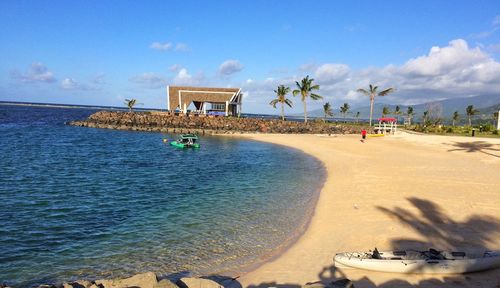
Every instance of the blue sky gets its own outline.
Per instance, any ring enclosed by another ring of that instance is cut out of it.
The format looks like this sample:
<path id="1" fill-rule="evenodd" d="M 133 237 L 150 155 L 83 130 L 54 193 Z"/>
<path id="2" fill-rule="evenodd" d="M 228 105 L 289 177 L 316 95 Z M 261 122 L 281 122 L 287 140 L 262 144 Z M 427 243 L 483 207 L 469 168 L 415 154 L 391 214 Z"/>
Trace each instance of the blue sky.
<path id="1" fill-rule="evenodd" d="M 500 4 L 496 1 L 204 1 L 14 1 L 2 0 L 0 4 L 0 100 L 122 106 L 125 98 L 137 98 L 145 107 L 166 108 L 166 86 L 175 84 L 232 87 L 241 87 L 245 93 L 244 108 L 246 112 L 277 113 L 269 104 L 279 83 L 294 87 L 294 81 L 310 74 L 322 88 L 319 92 L 325 99 L 308 105 L 312 111 L 328 100 L 336 107 L 347 101 L 353 106 L 368 106 L 368 99 L 354 91 L 371 83 L 386 87 L 396 87 L 397 93 L 379 100 L 396 104 L 413 104 L 440 99 L 498 93 L 500 85 Z M 300 100 L 295 97 L 292 112 L 302 112 Z"/>

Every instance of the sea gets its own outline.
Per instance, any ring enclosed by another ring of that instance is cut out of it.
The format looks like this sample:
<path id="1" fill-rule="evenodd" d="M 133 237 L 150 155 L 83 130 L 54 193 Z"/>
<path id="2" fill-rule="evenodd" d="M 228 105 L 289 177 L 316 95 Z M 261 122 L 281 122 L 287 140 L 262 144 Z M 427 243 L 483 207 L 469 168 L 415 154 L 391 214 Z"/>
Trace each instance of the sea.
<path id="1" fill-rule="evenodd" d="M 201 149 L 179 149 L 167 144 L 175 135 L 158 133 L 122 131 L 68 126 L 65 122 L 84 119 L 100 109 L 0 105 L 0 282 L 16 287 L 29 287 L 44 283 L 58 283 L 71 280 L 127 277 L 142 272 L 151 271 L 164 276 L 239 273 L 278 253 L 304 230 L 312 213 L 326 174 L 320 161 L 295 149 L 236 137 L 200 136 Z"/>

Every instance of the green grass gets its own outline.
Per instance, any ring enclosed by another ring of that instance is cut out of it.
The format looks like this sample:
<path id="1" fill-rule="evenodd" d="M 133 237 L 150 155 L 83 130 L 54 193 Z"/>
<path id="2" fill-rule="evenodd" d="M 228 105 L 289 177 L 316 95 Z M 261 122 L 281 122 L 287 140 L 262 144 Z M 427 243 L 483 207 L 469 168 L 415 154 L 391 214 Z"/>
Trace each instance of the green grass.
<path id="1" fill-rule="evenodd" d="M 475 137 L 500 138 L 499 131 L 494 129 L 494 127 L 490 124 L 486 124 L 481 127 L 482 133 L 479 126 L 468 127 L 470 126 L 456 126 L 436 125 L 438 126 L 430 125 L 429 126 L 413 125 L 405 128 L 405 129 L 422 133 L 435 135 L 458 136 L 468 137 L 472 137 L 472 130 L 475 129 Z"/>

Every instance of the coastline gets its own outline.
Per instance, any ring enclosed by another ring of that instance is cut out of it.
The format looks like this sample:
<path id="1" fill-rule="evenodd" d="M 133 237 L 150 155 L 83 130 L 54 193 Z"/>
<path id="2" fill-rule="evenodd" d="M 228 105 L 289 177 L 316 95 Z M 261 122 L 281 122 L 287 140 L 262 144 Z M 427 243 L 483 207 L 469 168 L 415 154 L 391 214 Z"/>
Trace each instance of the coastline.
<path id="1" fill-rule="evenodd" d="M 266 141 L 254 139 L 251 139 L 252 140 L 285 147 L 289 149 L 293 149 L 312 157 L 318 161 L 321 165 L 323 175 L 321 175 L 321 183 L 314 187 L 314 191 L 311 192 L 312 200 L 311 198 L 312 203 L 305 209 L 307 209 L 304 220 L 291 232 L 285 240 L 272 250 L 255 258 L 249 263 L 244 263 L 237 267 L 227 267 L 224 269 L 219 271 L 215 271 L 211 274 L 220 275 L 229 275 L 238 278 L 244 275 L 252 272 L 269 262 L 271 262 L 277 259 L 289 249 L 295 245 L 306 232 L 310 225 L 314 215 L 321 193 L 328 178 L 328 173 L 323 161 L 315 156 L 305 152 L 303 150 L 283 144 L 278 144 Z M 246 137 L 239 134 L 220 134 L 219 136 L 234 138 L 250 139 L 254 134 L 244 134 Z"/>
<path id="2" fill-rule="evenodd" d="M 399 286 L 405 284 L 433 287 L 454 286 L 458 283 L 466 286 L 487 285 L 500 280 L 496 275 L 498 269 L 479 273 L 449 276 L 441 275 L 406 275 L 344 269 L 340 270 L 333 266 L 333 256 L 338 252 L 370 250 L 376 247 L 380 250 L 391 250 L 397 248 L 427 249 L 431 247 L 465 250 L 475 252 L 500 249 L 500 211 L 500 197 L 495 188 L 500 186 L 500 181 L 495 172 L 500 170 L 500 139 L 430 136 L 401 133 L 395 136 L 371 139 L 362 144 L 357 135 L 335 135 L 329 136 L 307 135 L 246 134 L 237 136 L 296 148 L 321 160 L 325 166 L 327 177 L 320 195 L 310 223 L 303 234 L 284 251 L 238 279 L 243 287 L 296 287 L 309 282 L 321 281 L 325 283 L 344 278 L 353 280 L 356 287 L 373 287 L 377 285 Z M 384 165 L 390 173 L 384 173 Z M 336 219 L 349 219 L 349 221 L 340 221 Z M 430 223 L 431 218 L 438 223 Z"/>

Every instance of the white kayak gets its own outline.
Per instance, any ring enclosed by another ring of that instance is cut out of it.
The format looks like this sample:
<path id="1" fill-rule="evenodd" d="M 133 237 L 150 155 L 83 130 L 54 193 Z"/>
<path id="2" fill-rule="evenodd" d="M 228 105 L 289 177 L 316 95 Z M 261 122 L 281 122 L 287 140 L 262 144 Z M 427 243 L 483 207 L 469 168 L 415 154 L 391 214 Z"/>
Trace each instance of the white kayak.
<path id="1" fill-rule="evenodd" d="M 380 252 L 376 250 L 372 252 L 356 252 L 340 253 L 336 254 L 334 258 L 335 266 L 339 268 L 355 268 L 368 270 L 385 272 L 406 273 L 446 274 L 458 274 L 482 271 L 500 267 L 500 252 L 494 252 L 488 251 L 481 255 L 477 256 L 468 255 L 464 252 L 444 252 L 431 249 L 427 251 L 386 251 Z"/>

